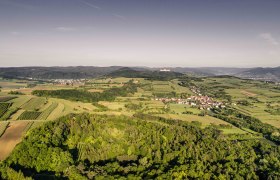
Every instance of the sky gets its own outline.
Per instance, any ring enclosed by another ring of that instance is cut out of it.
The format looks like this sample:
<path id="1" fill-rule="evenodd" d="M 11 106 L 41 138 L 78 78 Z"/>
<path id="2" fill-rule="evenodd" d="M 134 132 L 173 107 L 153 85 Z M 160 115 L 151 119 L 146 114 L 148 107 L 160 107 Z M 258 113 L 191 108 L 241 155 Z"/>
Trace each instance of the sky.
<path id="1" fill-rule="evenodd" d="M 280 0 L 0 0 L 0 67 L 17 66 L 138 66 L 163 67 L 271 67 L 280 66 Z"/>

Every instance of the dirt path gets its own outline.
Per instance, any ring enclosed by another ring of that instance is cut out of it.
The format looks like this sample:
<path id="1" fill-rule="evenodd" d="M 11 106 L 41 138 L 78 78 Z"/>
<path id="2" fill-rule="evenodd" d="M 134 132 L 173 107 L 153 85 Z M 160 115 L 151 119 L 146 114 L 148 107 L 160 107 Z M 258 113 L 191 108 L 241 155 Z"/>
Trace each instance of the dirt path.
<path id="1" fill-rule="evenodd" d="M 17 144 L 20 142 L 24 131 L 29 122 L 22 122 L 18 121 L 16 122 L 11 122 L 5 132 L 0 138 L 0 161 L 3 160 L 9 156 L 9 155 Z"/>

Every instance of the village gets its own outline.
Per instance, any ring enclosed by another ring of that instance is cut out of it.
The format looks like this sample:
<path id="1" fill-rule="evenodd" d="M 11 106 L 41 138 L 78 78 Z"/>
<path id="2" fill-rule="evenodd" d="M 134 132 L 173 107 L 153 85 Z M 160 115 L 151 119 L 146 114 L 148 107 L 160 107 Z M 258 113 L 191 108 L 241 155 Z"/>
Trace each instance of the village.
<path id="1" fill-rule="evenodd" d="M 65 85 L 72 85 L 70 86 L 77 85 L 84 85 L 85 83 L 86 79 L 54 79 L 50 81 L 54 84 Z"/>
<path id="2" fill-rule="evenodd" d="M 210 97 L 206 95 L 202 95 L 200 91 L 197 87 L 193 86 L 189 89 L 196 95 L 192 95 L 187 98 L 154 98 L 154 100 L 163 102 L 164 103 L 172 103 L 189 105 L 193 107 L 195 107 L 202 110 L 210 110 L 213 108 L 225 108 L 225 104 L 223 102 L 219 102 L 214 100 Z"/>

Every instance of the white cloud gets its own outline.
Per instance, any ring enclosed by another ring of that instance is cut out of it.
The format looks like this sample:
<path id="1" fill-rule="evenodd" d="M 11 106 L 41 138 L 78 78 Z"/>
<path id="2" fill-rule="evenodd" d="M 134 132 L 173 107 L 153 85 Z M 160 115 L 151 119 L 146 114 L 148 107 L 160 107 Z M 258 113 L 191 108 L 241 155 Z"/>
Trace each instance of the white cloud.
<path id="1" fill-rule="evenodd" d="M 280 44 L 277 40 L 277 39 L 274 38 L 271 33 L 262 33 L 260 34 L 259 35 L 260 39 L 261 38 L 270 44 L 275 45 L 273 46 L 278 46 Z"/>
<path id="2" fill-rule="evenodd" d="M 86 5 L 92 8 L 97 9 L 101 9 L 101 7 L 95 5 L 86 1 L 82 0 L 79 1 Z"/>
<path id="3" fill-rule="evenodd" d="M 58 27 L 54 28 L 58 31 L 63 32 L 69 32 L 76 31 L 76 28 L 72 27 L 68 27 L 60 26 L 62 27 Z"/>
<path id="4" fill-rule="evenodd" d="M 126 17 L 119 14 L 117 14 L 113 13 L 112 15 L 117 18 L 124 20 L 126 19 Z"/>

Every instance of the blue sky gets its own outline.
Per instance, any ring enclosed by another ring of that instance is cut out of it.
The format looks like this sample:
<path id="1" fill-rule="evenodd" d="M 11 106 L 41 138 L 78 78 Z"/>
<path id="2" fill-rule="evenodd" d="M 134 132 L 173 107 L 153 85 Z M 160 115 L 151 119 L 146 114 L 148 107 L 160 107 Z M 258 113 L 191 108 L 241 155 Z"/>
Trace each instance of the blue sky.
<path id="1" fill-rule="evenodd" d="M 55 66 L 88 65 L 107 66 L 114 65 L 137 66 L 182 66 L 186 67 L 211 66 L 243 67 L 270 66 L 280 66 L 280 0 L 147 0 L 34 0 L 0 0 L 0 66 Z"/>

